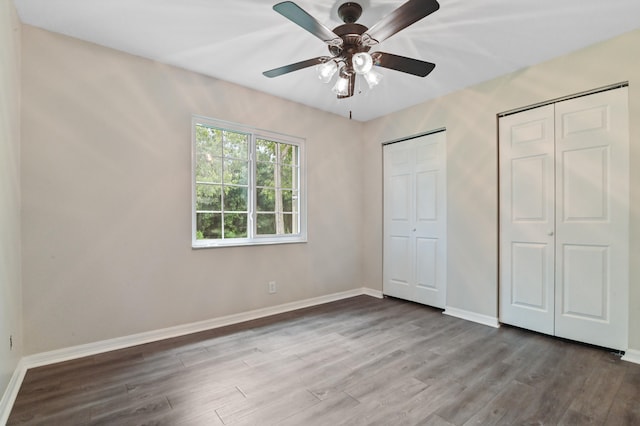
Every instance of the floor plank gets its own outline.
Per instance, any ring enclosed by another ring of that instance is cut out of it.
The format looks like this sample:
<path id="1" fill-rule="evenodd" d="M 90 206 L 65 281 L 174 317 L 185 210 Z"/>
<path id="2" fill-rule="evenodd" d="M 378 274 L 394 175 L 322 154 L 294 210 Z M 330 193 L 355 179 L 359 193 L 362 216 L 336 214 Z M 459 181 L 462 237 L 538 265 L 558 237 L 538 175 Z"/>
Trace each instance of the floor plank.
<path id="1" fill-rule="evenodd" d="M 631 365 L 626 365 L 627 371 L 619 389 L 615 396 L 607 417 L 605 425 L 640 425 L 640 370 Z"/>
<path id="2" fill-rule="evenodd" d="M 361 296 L 217 329 L 28 370 L 8 421 L 9 425 L 365 425 L 420 425 L 443 426 L 554 424 L 640 425 L 640 365 L 628 363 L 606 350 L 505 326 L 495 329 L 444 315 L 441 310 L 391 298 L 379 299 Z"/>

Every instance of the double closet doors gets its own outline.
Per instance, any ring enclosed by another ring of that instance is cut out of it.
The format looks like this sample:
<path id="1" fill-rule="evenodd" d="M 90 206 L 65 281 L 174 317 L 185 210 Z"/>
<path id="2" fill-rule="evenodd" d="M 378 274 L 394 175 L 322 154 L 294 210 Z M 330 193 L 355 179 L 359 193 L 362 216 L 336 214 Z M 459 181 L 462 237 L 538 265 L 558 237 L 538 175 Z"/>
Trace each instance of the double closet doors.
<path id="1" fill-rule="evenodd" d="M 628 321 L 629 219 L 629 144 L 627 87 L 564 101 L 503 117 L 499 119 L 500 158 L 500 321 L 506 323 L 548 334 L 621 350 L 627 350 Z"/>
<path id="2" fill-rule="evenodd" d="M 384 170 L 383 294 L 441 308 L 445 307 L 446 295 L 446 135 L 443 131 L 442 131 L 383 146 Z"/>

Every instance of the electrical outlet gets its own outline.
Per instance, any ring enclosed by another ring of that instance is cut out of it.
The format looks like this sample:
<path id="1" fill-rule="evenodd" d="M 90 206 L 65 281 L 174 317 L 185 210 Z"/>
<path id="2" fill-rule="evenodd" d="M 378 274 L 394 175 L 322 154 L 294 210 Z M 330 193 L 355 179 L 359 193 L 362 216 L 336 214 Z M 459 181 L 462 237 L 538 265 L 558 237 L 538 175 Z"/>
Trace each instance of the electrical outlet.
<path id="1" fill-rule="evenodd" d="M 271 294 L 273 294 L 277 292 L 277 288 L 276 283 L 275 281 L 270 281 L 268 284 L 268 292 Z"/>

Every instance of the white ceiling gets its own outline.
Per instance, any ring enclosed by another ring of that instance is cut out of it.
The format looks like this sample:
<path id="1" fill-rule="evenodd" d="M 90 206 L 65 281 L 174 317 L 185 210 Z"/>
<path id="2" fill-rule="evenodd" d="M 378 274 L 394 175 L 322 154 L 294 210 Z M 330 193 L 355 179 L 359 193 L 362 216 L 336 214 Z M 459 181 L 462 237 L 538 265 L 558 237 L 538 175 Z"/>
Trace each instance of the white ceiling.
<path id="1" fill-rule="evenodd" d="M 578 49 L 640 27 L 640 0 L 440 0 L 440 10 L 381 43 L 374 49 L 436 63 L 436 68 L 429 76 L 422 78 L 386 69 L 378 69 L 384 76 L 382 83 L 371 91 L 363 81 L 362 92 L 349 99 L 338 100 L 328 86 L 318 81 L 313 67 L 271 79 L 264 77 L 262 71 L 329 53 L 324 43 L 271 9 L 275 0 L 13 0 L 21 19 L 25 23 L 232 82 L 344 116 L 352 110 L 354 119 L 366 121 Z M 343 0 L 296 0 L 297 4 L 330 29 L 341 24 L 336 11 Z M 359 0 L 365 11 L 358 22 L 368 27 L 402 4 L 404 0 Z"/>

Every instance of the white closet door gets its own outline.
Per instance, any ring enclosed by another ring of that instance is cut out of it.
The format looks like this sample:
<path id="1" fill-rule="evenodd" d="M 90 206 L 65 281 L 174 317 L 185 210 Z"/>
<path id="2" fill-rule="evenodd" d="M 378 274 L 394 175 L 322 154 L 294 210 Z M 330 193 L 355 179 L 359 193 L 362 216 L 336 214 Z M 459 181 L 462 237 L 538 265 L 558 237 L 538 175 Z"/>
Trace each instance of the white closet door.
<path id="1" fill-rule="evenodd" d="M 500 224 L 500 318 L 502 322 L 551 335 L 554 331 L 554 128 L 554 106 L 551 105 L 500 118 Z"/>
<path id="2" fill-rule="evenodd" d="M 628 323 L 629 217 L 629 137 L 627 103 L 627 87 L 556 103 L 556 187 L 557 201 L 556 222 L 557 226 L 556 245 L 556 304 L 555 335 L 615 349 L 627 350 Z"/>
<path id="3" fill-rule="evenodd" d="M 384 222 L 383 293 L 388 295 L 437 307 L 444 308 L 446 301 L 446 141 L 445 132 L 440 132 L 384 146 Z"/>
<path id="4" fill-rule="evenodd" d="M 500 318 L 502 322 L 541 332 L 610 348 L 626 350 L 628 337 L 629 203 L 629 141 L 627 88 L 622 88 L 573 99 L 500 118 Z"/>

